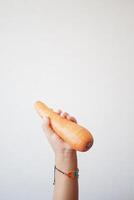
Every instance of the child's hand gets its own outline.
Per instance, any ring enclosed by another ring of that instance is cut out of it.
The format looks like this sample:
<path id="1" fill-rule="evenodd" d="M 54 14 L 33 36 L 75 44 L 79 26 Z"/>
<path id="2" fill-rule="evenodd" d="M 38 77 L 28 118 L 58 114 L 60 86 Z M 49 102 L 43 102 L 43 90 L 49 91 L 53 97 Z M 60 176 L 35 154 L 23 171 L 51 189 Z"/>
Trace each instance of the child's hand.
<path id="1" fill-rule="evenodd" d="M 72 152 L 76 151 L 72 149 L 70 145 L 63 141 L 52 129 L 50 123 L 50 119 L 48 118 L 44 119 L 43 120 L 43 126 L 42 126 L 45 133 L 49 142 L 53 149 L 56 155 L 58 154 L 67 153 Z M 68 113 L 61 111 L 63 110 L 58 110 L 57 113 L 61 116 L 76 123 L 77 123 L 76 119 L 68 114 Z"/>

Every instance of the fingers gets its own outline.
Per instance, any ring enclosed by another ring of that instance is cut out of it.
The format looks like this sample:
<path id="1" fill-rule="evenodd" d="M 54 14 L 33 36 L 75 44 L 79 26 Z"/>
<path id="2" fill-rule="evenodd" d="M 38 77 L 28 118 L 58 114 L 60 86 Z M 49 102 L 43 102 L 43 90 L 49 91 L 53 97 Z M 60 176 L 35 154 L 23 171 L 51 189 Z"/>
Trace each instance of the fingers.
<path id="1" fill-rule="evenodd" d="M 73 122 L 77 123 L 76 117 L 75 119 L 73 116 L 68 116 L 68 119 L 72 121 Z"/>
<path id="2" fill-rule="evenodd" d="M 59 114 L 61 114 L 62 110 L 60 109 L 58 109 L 57 112 Z"/>
<path id="3" fill-rule="evenodd" d="M 66 117 L 70 115 L 66 112 L 63 112 L 63 110 L 60 114 L 61 117 L 66 118 L 68 118 Z"/>
<path id="4" fill-rule="evenodd" d="M 64 112 L 60 109 L 56 111 L 58 112 L 57 113 L 64 118 L 65 118 L 73 122 L 77 123 L 77 121 L 75 117 L 71 116 L 66 112 Z"/>

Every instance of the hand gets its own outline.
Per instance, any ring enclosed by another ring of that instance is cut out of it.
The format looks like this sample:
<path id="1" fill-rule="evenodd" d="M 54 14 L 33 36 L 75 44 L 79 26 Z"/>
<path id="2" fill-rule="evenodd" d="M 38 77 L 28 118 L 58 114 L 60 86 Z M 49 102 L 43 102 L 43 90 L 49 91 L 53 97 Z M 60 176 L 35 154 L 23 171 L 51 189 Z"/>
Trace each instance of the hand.
<path id="1" fill-rule="evenodd" d="M 70 145 L 65 142 L 55 133 L 51 127 L 51 120 L 48 118 L 42 118 L 44 119 L 43 122 L 43 126 L 42 126 L 46 136 L 56 155 L 60 155 L 66 153 L 72 153 L 76 151 L 72 149 Z M 68 114 L 68 113 L 61 111 L 63 110 L 58 110 L 57 113 L 61 116 L 67 119 L 76 123 L 77 123 L 76 119 Z"/>

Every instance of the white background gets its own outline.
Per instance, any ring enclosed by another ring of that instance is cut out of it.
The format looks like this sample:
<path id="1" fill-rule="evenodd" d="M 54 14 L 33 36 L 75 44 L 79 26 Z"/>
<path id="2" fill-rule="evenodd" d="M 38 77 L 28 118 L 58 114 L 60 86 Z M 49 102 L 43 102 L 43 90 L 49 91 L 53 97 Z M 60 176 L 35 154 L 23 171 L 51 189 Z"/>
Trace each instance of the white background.
<path id="1" fill-rule="evenodd" d="M 51 107 L 55 109 L 60 108 L 76 117 L 80 124 L 90 129 L 93 134 L 95 142 L 91 150 L 85 153 L 78 153 L 80 174 L 79 182 L 80 184 L 80 200 L 130 200 L 134 199 L 134 126 L 133 122 L 134 118 L 134 96 L 133 92 L 134 78 L 134 1 L 130 0 L 126 1 L 113 0 L 109 1 L 103 0 L 64 1 L 28 0 L 14 1 L 0 0 L 0 113 L 0 200 L 47 200 L 52 199 L 53 185 L 53 177 L 54 155 L 44 135 L 41 127 L 42 122 L 35 111 L 33 105 L 36 100 L 42 100 Z"/>

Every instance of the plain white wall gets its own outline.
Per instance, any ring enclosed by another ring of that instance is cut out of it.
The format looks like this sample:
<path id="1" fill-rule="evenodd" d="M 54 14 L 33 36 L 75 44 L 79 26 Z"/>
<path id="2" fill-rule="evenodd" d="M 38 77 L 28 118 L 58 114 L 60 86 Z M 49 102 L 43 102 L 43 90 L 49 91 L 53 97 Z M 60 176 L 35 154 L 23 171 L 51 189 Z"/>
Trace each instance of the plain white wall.
<path id="1" fill-rule="evenodd" d="M 80 186 L 80 199 L 103 200 L 130 200 L 134 199 L 134 129 L 133 121 L 134 117 L 134 96 L 133 92 L 134 78 L 134 1 L 130 0 L 126 1 L 113 0 L 109 1 L 104 0 L 64 1 L 28 0 L 14 1 L 0 0 L 0 113 L 0 200 L 37 200 L 52 199 L 53 185 L 53 176 L 54 156 L 52 151 L 43 134 L 41 126 L 42 122 L 34 110 L 33 105 L 36 100 L 43 100 L 51 107 L 55 109 L 60 108 L 75 116 L 80 124 L 90 129 L 94 136 L 95 142 L 93 147 L 89 152 L 83 153 L 78 153 L 79 161 L 80 176 L 79 180 Z"/>

